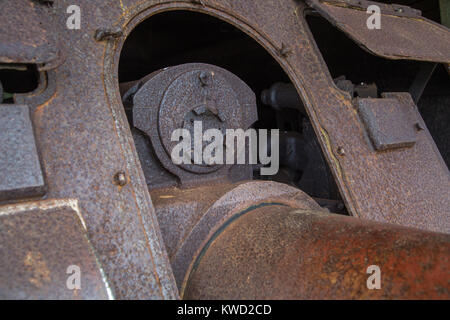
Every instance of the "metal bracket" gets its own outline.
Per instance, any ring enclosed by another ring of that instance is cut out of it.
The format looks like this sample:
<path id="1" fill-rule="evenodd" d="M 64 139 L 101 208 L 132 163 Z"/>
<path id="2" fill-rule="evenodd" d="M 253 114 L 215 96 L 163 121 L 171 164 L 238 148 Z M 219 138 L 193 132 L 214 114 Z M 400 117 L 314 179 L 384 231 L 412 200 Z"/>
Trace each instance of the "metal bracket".
<path id="1" fill-rule="evenodd" d="M 410 147 L 414 145 L 416 141 L 416 134 L 414 128 L 414 122 L 411 122 L 412 116 L 407 107 L 395 99 L 385 99 L 361 98 L 357 100 L 357 106 L 359 114 L 375 149 L 381 151 L 404 147 Z"/>
<path id="2" fill-rule="evenodd" d="M 26 105 L 14 105 L 0 104 L 0 145 L 0 200 L 10 200 L 20 198 L 42 196 L 45 192 L 46 188 L 37 148 L 28 106 Z"/>
<path id="3" fill-rule="evenodd" d="M 387 14 L 392 15 L 406 17 L 414 17 L 421 16 L 422 12 L 419 10 L 412 8 L 408 6 L 395 4 L 387 4 L 373 1 L 363 0 L 318 0 L 319 2 L 350 8 L 366 10 L 369 6 L 373 5 L 377 5 L 380 9 L 383 14 Z M 312 3 L 317 0 L 311 0 L 310 3 Z"/>
<path id="4" fill-rule="evenodd" d="M 325 1 L 319 0 L 306 0 L 307 4 L 336 27 L 341 30 L 363 48 L 375 55 L 390 59 L 402 59 L 446 63 L 450 63 L 450 33 L 448 28 L 425 18 L 420 15 L 420 11 L 415 10 L 405 6 L 389 5 L 371 1 L 341 0 L 329 0 Z M 366 10 L 371 5 L 377 5 L 381 12 L 381 22 L 380 29 L 368 29 L 367 24 L 368 14 Z"/>

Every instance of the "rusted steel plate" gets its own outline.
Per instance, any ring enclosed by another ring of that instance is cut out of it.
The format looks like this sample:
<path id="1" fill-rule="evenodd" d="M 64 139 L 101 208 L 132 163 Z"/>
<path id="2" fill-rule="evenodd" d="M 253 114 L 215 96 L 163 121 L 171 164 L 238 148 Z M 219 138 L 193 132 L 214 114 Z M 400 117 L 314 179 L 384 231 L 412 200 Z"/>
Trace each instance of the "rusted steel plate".
<path id="1" fill-rule="evenodd" d="M 2 0 L 0 3 L 0 63 L 32 63 L 39 64 L 48 63 L 58 59 L 57 29 L 53 25 L 51 9 L 41 4 L 37 1 L 23 0 Z"/>
<path id="2" fill-rule="evenodd" d="M 306 210 L 292 211 L 289 207 L 273 205 L 257 207 L 234 220 L 228 221 L 212 236 L 195 263 L 186 287 L 184 298 L 189 299 L 450 299 L 450 235 L 429 232 L 349 217 Z M 376 285 L 370 278 L 374 271 L 367 272 L 369 266 L 378 266 L 380 273 L 379 289 L 369 289 L 367 284 Z"/>
<path id="3" fill-rule="evenodd" d="M 8 105 L 0 104 L 0 200 L 10 200 L 27 197 L 30 198 L 45 194 L 45 183 L 43 174 L 36 145 L 32 123 L 31 123 L 29 107 L 25 105 Z"/>
<path id="4" fill-rule="evenodd" d="M 55 28 L 51 34 L 58 34 L 61 54 L 65 58 L 63 63 L 47 73 L 45 82 L 32 94 L 15 96 L 22 103 L 30 106 L 36 137 L 48 186 L 47 197 L 52 198 L 70 198 L 77 199 L 85 220 L 88 235 L 117 299 L 177 299 L 178 294 L 157 221 L 122 105 L 118 97 L 118 103 L 109 103 L 106 92 L 119 96 L 117 74 L 116 70 L 110 73 L 106 68 L 110 58 L 105 58 L 105 47 L 108 41 L 96 41 L 94 37 L 97 29 L 108 27 L 123 14 L 119 1 L 113 3 L 97 0 L 81 0 L 76 3 L 81 8 L 81 30 L 67 30 L 66 23 L 68 16 L 66 9 L 73 1 L 54 1 L 52 11 L 55 17 Z M 19 29 L 25 26 L 21 18 L 7 27 Z M 116 178 L 118 173 L 125 174 L 121 183 Z M 33 1 L 33 6 L 40 5 Z M 104 80 L 111 77 L 112 81 Z"/>
<path id="5" fill-rule="evenodd" d="M 113 295 L 86 234 L 86 225 L 79 211 L 76 200 L 66 199 L 62 200 L 48 200 L 0 207 L 0 299 L 112 299 Z M 73 279 L 69 279 L 72 275 L 79 276 L 79 284 Z"/>
<path id="6" fill-rule="evenodd" d="M 312 35 L 304 18 L 305 6 L 300 3 L 297 9 L 298 13 L 296 21 L 285 20 L 284 28 L 296 34 L 297 44 L 293 46 L 291 55 L 286 58 L 287 66 L 301 95 L 331 169 L 335 177 L 342 196 L 350 213 L 355 216 L 440 232 L 450 233 L 450 174 L 409 93 L 385 94 L 382 98 L 395 98 L 406 104 L 405 108 L 411 108 L 416 117 L 416 122 L 424 129 L 417 132 L 417 140 L 413 147 L 380 152 L 375 151 L 371 145 L 364 126 L 349 94 L 340 90 L 335 86 L 318 50 L 312 42 Z M 282 31 L 271 31 L 282 41 L 288 41 Z"/>
<path id="7" fill-rule="evenodd" d="M 359 45 L 376 55 L 391 59 L 404 59 L 450 63 L 450 30 L 441 25 L 415 14 L 407 15 L 400 13 L 407 9 L 389 10 L 389 5 L 368 1 L 307 0 L 308 4 L 316 10 L 335 26 L 344 32 Z M 373 4 L 378 5 L 381 9 L 381 29 L 369 29 L 366 22 L 370 16 L 366 11 L 368 7 Z M 363 4 L 355 6 L 356 1 Z"/>
<path id="8" fill-rule="evenodd" d="M 413 106 L 405 105 L 394 99 L 374 99 L 367 98 L 363 99 L 357 99 L 358 110 L 364 124 L 374 147 L 378 151 L 413 146 L 416 140 L 416 134 L 415 130 L 417 123 L 414 118 Z"/>
<path id="9" fill-rule="evenodd" d="M 203 0 L 199 2 L 186 1 L 128 0 L 109 2 L 101 0 L 81 0 L 77 2 L 83 12 L 81 29 L 70 33 L 66 28 L 66 8 L 73 3 L 68 0 L 62 0 L 54 3 L 57 32 L 65 61 L 48 75 L 48 85 L 27 97 L 20 97 L 22 103 L 30 105 L 36 129 L 36 140 L 42 155 L 42 161 L 49 187 L 48 194 L 49 198 L 76 198 L 84 215 L 89 236 L 117 298 L 164 299 L 178 298 L 177 291 L 154 211 L 121 101 L 117 73 L 121 49 L 126 37 L 137 24 L 154 14 L 172 9 L 193 10 L 212 15 L 231 23 L 250 35 L 272 54 L 291 78 L 301 96 L 350 212 L 355 215 L 366 214 L 378 219 L 436 230 L 448 230 L 448 195 L 443 191 L 448 190 L 448 175 L 442 175 L 442 170 L 435 162 L 438 152 L 425 129 L 416 145 L 408 150 L 376 155 L 367 142 L 364 129 L 352 104 L 351 97 L 336 88 L 314 44 L 302 15 L 302 2 L 291 0 L 283 2 L 281 7 L 279 1 L 265 1 Z M 100 42 L 93 37 L 100 30 L 117 30 L 122 30 Z M 126 185 L 116 185 L 114 178 L 119 171 L 126 174 Z M 345 158 L 340 158 L 336 153 L 338 146 L 346 149 Z M 8 24 L 12 28 L 21 29 L 23 20 Z"/>
<path id="10" fill-rule="evenodd" d="M 409 110 L 409 115 L 405 115 L 403 121 L 408 121 L 409 127 L 403 128 L 398 124 L 392 128 L 396 130 L 416 130 L 414 134 L 410 132 L 407 138 L 411 141 L 416 140 L 414 146 L 381 152 L 377 152 L 361 137 L 360 143 L 353 145 L 345 144 L 345 149 L 349 151 L 343 156 L 339 156 L 343 171 L 354 198 L 361 208 L 357 215 L 361 217 L 381 221 L 385 221 L 437 231 L 450 233 L 450 194 L 450 174 L 444 162 L 411 97 L 408 93 L 386 93 L 382 96 L 387 99 L 395 99 L 400 103 L 403 110 Z M 349 127 L 338 127 L 337 130 L 349 130 Z"/>
<path id="11" fill-rule="evenodd" d="M 79 1 L 88 23 L 82 33 L 64 33 L 64 41 L 69 48 L 76 47 L 77 51 L 70 51 L 66 62 L 58 71 L 63 80 L 60 85 L 65 95 L 58 94 L 51 102 L 36 109 L 45 143 L 47 170 L 61 190 L 55 193 L 75 193 L 84 211 L 89 213 L 86 219 L 92 240 L 103 259 L 105 270 L 114 287 L 119 290 L 118 297 L 174 297 L 170 294 L 161 294 L 156 288 L 152 268 L 145 264 L 152 259 L 143 253 L 141 246 L 122 245 L 128 243 L 145 243 L 138 226 L 143 226 L 150 236 L 150 252 L 156 252 L 159 279 L 168 279 L 164 257 L 158 238 L 159 232 L 140 166 L 128 128 L 119 92 L 117 73 L 121 49 L 127 36 L 139 23 L 155 14 L 170 10 L 192 10 L 211 15 L 234 25 L 254 38 L 277 60 L 292 80 L 303 101 L 350 214 L 431 230 L 450 231 L 448 215 L 449 206 L 448 185 L 448 174 L 442 174 L 443 164 L 436 161 L 440 156 L 427 131 L 422 132 L 417 144 L 408 150 L 399 149 L 394 152 L 376 153 L 368 142 L 366 132 L 349 95 L 337 89 L 313 40 L 303 16 L 304 3 L 292 0 L 283 2 L 283 6 L 277 1 L 264 1 L 204 0 L 200 3 L 187 2 L 125 0 L 111 4 L 97 1 Z M 91 37 L 99 28 L 120 28 L 123 34 L 109 41 L 95 42 Z M 128 169 L 131 184 L 115 189 L 110 182 L 116 170 Z M 128 282 L 131 273 L 137 277 L 143 273 L 147 275 L 144 279 L 151 279 L 152 286 L 145 286 L 145 281 Z M 72 153 L 73 148 L 93 152 L 102 157 L 90 157 L 81 153 Z M 81 168 L 83 174 L 75 189 L 72 181 L 77 176 Z M 115 230 L 116 239 L 107 236 L 106 230 Z M 74 157 L 71 167 L 59 159 L 66 159 Z M 337 151 L 345 149 L 345 157 L 339 156 Z M 51 138 L 62 133 L 57 143 Z M 69 150 L 63 147 L 72 143 L 76 145 Z M 164 293 L 171 292 L 170 280 Z M 44 124 L 51 121 L 53 130 Z M 95 151 L 91 150 L 88 145 L 96 145 Z M 67 72 L 71 72 L 71 77 L 65 78 Z M 88 113 L 82 106 L 89 106 Z M 116 137 L 113 141 L 104 137 Z"/>

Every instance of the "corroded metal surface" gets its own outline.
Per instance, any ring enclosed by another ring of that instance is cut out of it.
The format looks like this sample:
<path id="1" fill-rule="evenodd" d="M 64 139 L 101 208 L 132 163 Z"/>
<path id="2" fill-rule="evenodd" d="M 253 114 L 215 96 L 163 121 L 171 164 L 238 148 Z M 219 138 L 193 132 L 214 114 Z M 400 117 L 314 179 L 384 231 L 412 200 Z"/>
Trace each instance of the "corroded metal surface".
<path id="1" fill-rule="evenodd" d="M 449 178 L 448 171 L 439 160 L 439 154 L 426 129 L 421 132 L 415 146 L 406 150 L 401 149 L 394 152 L 376 153 L 367 142 L 365 131 L 349 95 L 337 89 L 314 43 L 303 16 L 304 3 L 292 0 L 284 1 L 281 7 L 279 1 L 250 1 L 218 0 L 186 1 L 126 0 L 110 2 L 99 0 L 81 0 L 77 2 L 83 12 L 82 29 L 69 31 L 66 27 L 66 8 L 73 3 L 68 0 L 61 0 L 53 3 L 54 20 L 54 33 L 59 35 L 58 48 L 65 60 L 49 73 L 41 73 L 41 86 L 32 94 L 16 96 L 16 101 L 30 106 L 36 134 L 36 139 L 48 185 L 48 198 L 76 198 L 86 221 L 87 233 L 117 298 L 154 299 L 172 299 L 178 297 L 177 291 L 154 211 L 121 101 L 117 73 L 121 49 L 126 38 L 136 25 L 155 14 L 170 10 L 192 10 L 211 15 L 230 23 L 251 36 L 273 56 L 287 73 L 300 94 L 349 211 L 354 215 L 432 230 L 449 231 Z M 23 21 L 17 17 L 5 17 L 9 29 L 22 30 Z M 29 58 L 37 64 L 54 57 L 50 55 L 38 60 L 33 53 Z M 6 1 L 14 7 L 15 3 L 28 6 L 28 2 Z M 117 173 L 124 174 L 118 185 Z M 9 58 L 1 62 L 13 62 Z"/>
<path id="2" fill-rule="evenodd" d="M 14 97 L 22 103 L 29 105 L 35 129 L 36 139 L 48 185 L 47 198 L 72 198 L 77 200 L 85 220 L 88 235 L 116 298 L 121 299 L 175 299 L 179 296 L 161 237 L 158 224 L 122 106 L 119 99 L 117 104 L 111 105 L 106 98 L 105 91 L 119 84 L 105 84 L 104 55 L 105 43 L 94 40 L 95 31 L 122 16 L 122 11 L 118 2 L 113 4 L 102 1 L 78 1 L 82 14 L 82 29 L 69 31 L 66 27 L 66 8 L 74 3 L 70 1 L 56 1 L 51 9 L 55 19 L 55 29 L 51 31 L 59 37 L 59 49 L 65 58 L 64 62 L 41 78 L 41 84 L 34 93 Z M 21 21 L 10 25 L 11 29 L 24 27 Z M 124 173 L 123 183 L 117 183 L 117 173 Z"/>
<path id="3" fill-rule="evenodd" d="M 239 212 L 260 203 L 278 203 L 293 208 L 321 210 L 320 206 L 304 193 L 297 189 L 280 183 L 265 181 L 255 181 L 251 182 L 243 182 L 236 184 L 220 184 L 186 190 L 174 188 L 155 190 L 151 193 L 164 239 L 177 283 L 182 295 L 186 279 L 193 262 L 208 239 L 225 222 Z"/>
<path id="4" fill-rule="evenodd" d="M 30 114 L 29 107 L 25 105 L 10 105 L 0 104 L 0 200 L 12 200 L 25 197 L 34 197 L 43 195 L 45 192 L 45 183 L 35 140 L 33 127 L 30 118 Z"/>
<path id="5" fill-rule="evenodd" d="M 362 99 L 357 99 L 357 104 L 359 113 L 374 147 L 378 151 L 386 150 L 404 147 L 410 147 L 414 145 L 416 141 L 416 132 L 415 127 L 417 123 L 414 112 L 409 112 L 415 110 L 411 106 L 402 104 L 397 99 L 376 99 L 364 98 Z"/>
<path id="6" fill-rule="evenodd" d="M 257 207 L 228 222 L 212 236 L 195 263 L 186 287 L 184 298 L 189 299 L 450 299 L 450 235 L 433 233 L 349 217 L 306 210 L 293 211 L 285 206 L 272 205 Z M 373 271 L 368 274 L 367 270 L 370 265 L 378 266 L 380 270 L 380 289 L 368 290 L 367 282 Z"/>
<path id="7" fill-rule="evenodd" d="M 352 38 L 362 47 L 377 55 L 391 59 L 404 59 L 450 63 L 450 29 L 420 16 L 409 9 L 410 14 L 405 14 L 408 7 L 391 8 L 391 6 L 370 1 L 358 1 L 365 4 L 357 7 L 351 3 L 355 1 L 340 0 L 342 1 L 307 0 L 307 3 L 315 9 L 334 25 Z M 367 8 L 373 4 L 378 5 L 381 9 L 381 29 L 369 29 L 366 24 L 370 14 L 366 13 Z"/>
<path id="8" fill-rule="evenodd" d="M 200 141 L 205 130 L 210 129 L 218 129 L 224 136 L 227 129 L 241 129 L 245 130 L 253 124 L 257 119 L 256 98 L 251 89 L 241 80 L 230 72 L 215 66 L 204 64 L 186 64 L 172 67 L 154 73 L 133 96 L 133 124 L 150 138 L 154 152 L 164 168 L 179 178 L 182 185 L 204 183 L 212 180 L 227 179 L 232 165 L 205 164 L 201 152 L 200 163 L 192 153 L 187 160 L 192 164 L 183 163 L 176 166 L 171 157 L 174 147 L 180 142 L 172 141 L 172 135 L 175 130 L 182 128 L 189 131 L 192 139 L 196 139 L 194 127 L 196 122 L 202 124 L 200 131 Z M 252 167 L 241 167 L 242 177 L 251 176 Z M 207 145 L 203 142 L 202 150 Z M 191 141 L 194 150 L 195 142 Z"/>
<path id="9" fill-rule="evenodd" d="M 56 38 L 58 34 L 55 29 L 51 9 L 38 3 L 27 0 L 2 0 L 0 3 L 0 63 L 33 63 L 40 64 L 49 63 L 58 59 L 59 50 Z"/>
<path id="10" fill-rule="evenodd" d="M 450 222 L 449 215 L 450 195 L 445 191 L 450 189 L 450 175 L 416 107 L 410 97 L 402 101 L 414 109 L 417 119 L 423 129 L 417 136 L 416 144 L 411 148 L 403 148 L 386 152 L 376 152 L 370 144 L 364 126 L 355 108 L 350 95 L 336 88 L 317 49 L 305 40 L 300 41 L 293 54 L 287 59 L 292 69 L 304 71 L 295 73 L 297 77 L 294 81 L 302 93 L 307 111 L 313 124 L 349 212 L 353 215 L 379 221 L 383 221 L 435 231 L 450 232 Z M 312 39 L 306 23 L 302 18 L 305 7 L 300 5 L 298 22 L 300 26 L 298 39 Z M 399 94 L 394 97 L 399 98 L 406 94 Z M 385 94 L 384 98 L 393 97 Z"/>
<path id="11" fill-rule="evenodd" d="M 80 213 L 76 200 L 70 199 L 62 200 L 48 200 L 0 207 L 0 299 L 113 299 L 112 293 L 86 234 L 86 225 Z M 80 277 L 79 288 L 70 286 L 72 275 Z M 79 267 L 79 273 L 75 275 L 71 266 Z"/>

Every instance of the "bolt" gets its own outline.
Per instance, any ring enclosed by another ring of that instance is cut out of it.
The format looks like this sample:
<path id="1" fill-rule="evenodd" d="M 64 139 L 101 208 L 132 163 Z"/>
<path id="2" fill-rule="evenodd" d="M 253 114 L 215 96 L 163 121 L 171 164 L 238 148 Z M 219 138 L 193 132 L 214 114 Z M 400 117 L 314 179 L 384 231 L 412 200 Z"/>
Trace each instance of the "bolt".
<path id="1" fill-rule="evenodd" d="M 191 0 L 191 3 L 203 6 L 205 6 L 204 0 Z"/>
<path id="2" fill-rule="evenodd" d="M 415 124 L 415 129 L 418 131 L 422 131 L 426 129 L 422 126 L 422 124 L 418 122 Z"/>
<path id="3" fill-rule="evenodd" d="M 290 47 L 283 43 L 282 44 L 282 45 L 280 49 L 279 48 L 279 53 L 282 57 L 286 57 L 292 53 L 292 51 Z"/>
<path id="4" fill-rule="evenodd" d="M 199 75 L 199 79 L 201 83 L 201 84 L 203 87 L 208 85 L 209 80 L 209 76 L 206 72 L 202 71 Z"/>
<path id="5" fill-rule="evenodd" d="M 345 149 L 341 146 L 340 145 L 337 149 L 337 154 L 341 156 L 345 156 L 346 152 L 345 154 Z"/>
<path id="6" fill-rule="evenodd" d="M 126 172 L 121 171 L 117 173 L 116 173 L 114 177 L 114 180 L 117 185 L 121 186 L 125 186 L 127 183 L 127 177 L 125 173 Z"/>
<path id="7" fill-rule="evenodd" d="M 117 38 L 123 35 L 123 32 L 121 28 L 119 27 L 115 27 L 117 28 L 110 29 L 104 28 L 106 29 L 97 29 L 94 36 L 95 40 L 98 41 L 109 40 Z"/>

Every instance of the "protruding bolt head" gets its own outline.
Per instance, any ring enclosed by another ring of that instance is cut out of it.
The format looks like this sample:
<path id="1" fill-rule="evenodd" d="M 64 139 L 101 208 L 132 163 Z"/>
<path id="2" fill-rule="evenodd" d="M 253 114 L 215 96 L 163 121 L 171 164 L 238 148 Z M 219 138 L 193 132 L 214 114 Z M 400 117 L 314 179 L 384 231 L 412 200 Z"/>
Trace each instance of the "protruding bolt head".
<path id="1" fill-rule="evenodd" d="M 117 185 L 121 186 L 125 186 L 127 183 L 127 177 L 125 172 L 121 171 L 117 173 L 116 173 L 114 177 L 114 181 Z"/>
<path id="2" fill-rule="evenodd" d="M 123 35 L 123 31 L 120 27 L 117 27 L 113 28 L 101 28 L 96 30 L 94 37 L 96 41 L 112 40 L 120 37 Z"/>
<path id="3" fill-rule="evenodd" d="M 289 46 L 284 43 L 282 43 L 282 45 L 280 49 L 279 48 L 279 53 L 282 57 L 286 58 L 287 57 L 292 53 L 292 49 L 289 47 L 291 46 Z"/>
<path id="4" fill-rule="evenodd" d="M 208 85 L 209 83 L 209 77 L 208 73 L 207 73 L 203 71 L 199 74 L 199 79 L 201 84 L 203 87 Z"/>
<path id="5" fill-rule="evenodd" d="M 346 152 L 345 154 L 345 149 L 341 146 L 340 145 L 337 149 L 337 154 L 340 156 L 345 156 Z"/>
<path id="6" fill-rule="evenodd" d="M 420 122 L 417 122 L 415 125 L 416 132 L 417 131 L 421 131 L 425 130 L 425 129 Z"/>

